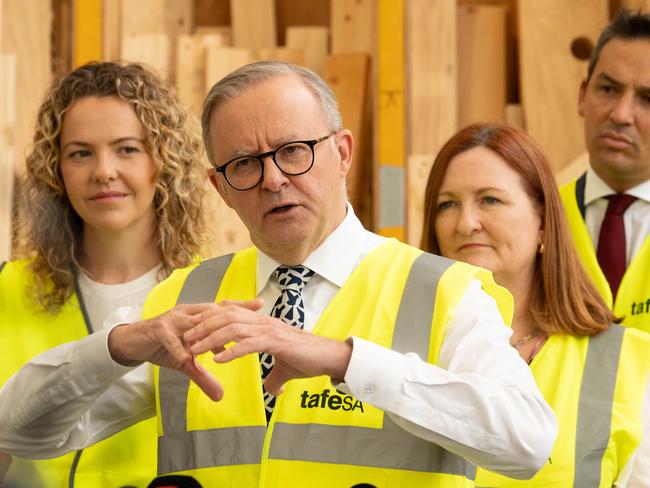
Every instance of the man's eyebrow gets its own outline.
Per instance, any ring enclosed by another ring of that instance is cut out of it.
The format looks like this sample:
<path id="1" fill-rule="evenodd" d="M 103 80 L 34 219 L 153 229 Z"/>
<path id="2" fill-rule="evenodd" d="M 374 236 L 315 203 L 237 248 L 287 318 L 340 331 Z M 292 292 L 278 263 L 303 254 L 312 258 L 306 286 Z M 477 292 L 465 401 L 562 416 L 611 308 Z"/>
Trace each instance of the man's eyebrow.
<path id="1" fill-rule="evenodd" d="M 616 85 L 622 85 L 622 83 L 614 78 L 610 75 L 604 72 L 602 72 L 598 75 L 597 79 L 601 81 L 605 81 Z"/>
<path id="2" fill-rule="evenodd" d="M 274 140 L 270 150 L 274 150 L 285 144 L 293 142 L 305 140 L 304 138 L 300 138 L 293 135 L 289 136 Z M 260 154 L 265 153 L 269 151 L 254 150 L 256 151 L 238 150 L 233 152 L 228 159 L 229 161 L 240 157 L 247 157 L 251 156 L 254 157 Z"/>

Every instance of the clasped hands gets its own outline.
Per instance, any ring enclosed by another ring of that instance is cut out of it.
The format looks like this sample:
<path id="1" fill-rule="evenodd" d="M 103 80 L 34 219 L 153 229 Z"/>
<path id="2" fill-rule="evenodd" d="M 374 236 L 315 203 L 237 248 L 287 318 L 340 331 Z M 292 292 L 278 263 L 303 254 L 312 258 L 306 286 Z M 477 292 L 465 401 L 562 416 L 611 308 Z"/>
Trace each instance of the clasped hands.
<path id="1" fill-rule="evenodd" d="M 265 389 L 274 396 L 282 392 L 284 383 L 291 379 L 327 375 L 337 381 L 343 381 L 350 359 L 352 347 L 349 343 L 319 336 L 294 328 L 275 318 L 257 313 L 264 303 L 260 298 L 250 301 L 224 301 L 219 303 L 178 305 L 160 316 L 144 321 L 117 326 L 111 332 L 108 339 L 109 352 L 116 362 L 129 366 L 147 362 L 179 371 L 186 375 L 193 381 L 214 401 L 220 400 L 225 393 L 219 381 L 198 363 L 195 356 L 212 351 L 216 362 L 225 363 L 248 354 L 264 352 L 274 355 L 275 361 L 273 369 L 264 382 Z"/>

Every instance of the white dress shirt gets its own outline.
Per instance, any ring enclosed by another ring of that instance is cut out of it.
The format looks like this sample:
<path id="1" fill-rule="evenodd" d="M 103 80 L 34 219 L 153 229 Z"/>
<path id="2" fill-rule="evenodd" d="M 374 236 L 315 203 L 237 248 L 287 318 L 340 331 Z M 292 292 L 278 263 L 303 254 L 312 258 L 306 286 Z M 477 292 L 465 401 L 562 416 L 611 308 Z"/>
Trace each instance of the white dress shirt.
<path id="1" fill-rule="evenodd" d="M 630 189 L 624 193 L 637 197 L 623 215 L 626 241 L 626 266 L 630 263 L 650 234 L 650 179 Z M 597 249 L 601 225 L 605 215 L 608 204 L 607 196 L 616 193 L 589 167 L 587 174 L 585 188 L 585 222 L 595 250 Z"/>
<path id="2" fill-rule="evenodd" d="M 361 400 L 384 410 L 400 425 L 413 434 L 436 443 L 488 469 L 515 477 L 531 477 L 550 455 L 557 430 L 557 419 L 542 397 L 526 364 L 509 344 L 511 330 L 504 325 L 494 300 L 482 290 L 479 281 L 469 286 L 447 325 L 438 367 L 427 363 L 414 354 L 401 354 L 358 338 L 353 338 L 353 352 L 344 383 L 336 386 Z M 112 361 L 107 346 L 108 331 L 104 330 L 77 342 L 58 347 L 36 358 L 7 382 L 0 394 L 0 419 L 10 419 L 0 422 L 0 449 L 27 457 L 52 457 L 105 437 L 154 412 L 152 384 L 137 384 L 132 391 L 114 391 L 113 382 L 130 370 Z M 365 230 L 348 205 L 347 216 L 335 231 L 302 263 L 317 273 L 304 290 L 305 329 L 312 330 L 318 318 L 353 270 L 384 239 Z M 264 313 L 268 314 L 280 292 L 278 285 L 268 278 L 278 264 L 260 251 L 257 266 L 257 294 L 265 300 Z M 116 324 L 137 320 L 132 311 L 121 309 L 114 318 Z"/>

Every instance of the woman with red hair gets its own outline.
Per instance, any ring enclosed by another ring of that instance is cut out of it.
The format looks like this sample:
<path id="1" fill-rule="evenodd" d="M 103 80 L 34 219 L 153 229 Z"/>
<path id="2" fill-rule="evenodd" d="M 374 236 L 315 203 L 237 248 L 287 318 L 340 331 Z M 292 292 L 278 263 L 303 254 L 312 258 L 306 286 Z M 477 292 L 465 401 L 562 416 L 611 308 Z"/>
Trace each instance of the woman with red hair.
<path id="1" fill-rule="evenodd" d="M 422 248 L 427 251 L 489 269 L 497 283 L 511 291 L 515 302 L 511 343 L 530 366 L 541 392 L 558 417 L 559 432 L 552 456 L 535 477 L 527 481 L 512 480 L 481 469 L 477 473 L 477 486 L 580 486 L 591 487 L 650 486 L 648 448 L 641 447 L 644 424 L 647 435 L 650 412 L 648 388 L 650 336 L 616 325 L 617 320 L 605 304 L 583 270 L 573 246 L 553 176 L 545 158 L 534 141 L 522 130 L 504 125 L 478 124 L 463 129 L 449 140 L 439 153 L 429 176 L 426 192 Z"/>

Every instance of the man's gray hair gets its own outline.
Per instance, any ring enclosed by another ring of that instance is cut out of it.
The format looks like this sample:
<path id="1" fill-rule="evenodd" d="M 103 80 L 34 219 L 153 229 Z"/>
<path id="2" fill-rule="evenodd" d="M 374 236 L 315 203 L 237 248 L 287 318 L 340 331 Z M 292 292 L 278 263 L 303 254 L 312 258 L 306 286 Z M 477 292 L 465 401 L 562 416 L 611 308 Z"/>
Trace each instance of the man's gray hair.
<path id="1" fill-rule="evenodd" d="M 261 61 L 244 66 L 231 73 L 216 83 L 210 90 L 203 104 L 201 121 L 203 138 L 206 152 L 211 163 L 216 166 L 213 156 L 213 150 L 210 139 L 210 120 L 212 112 L 223 101 L 233 99 L 249 88 L 258 86 L 270 79 L 282 76 L 297 76 L 320 102 L 323 115 L 331 131 L 337 131 L 343 128 L 342 121 L 336 98 L 332 90 L 322 78 L 309 69 L 285 62 L 275 61 Z"/>

